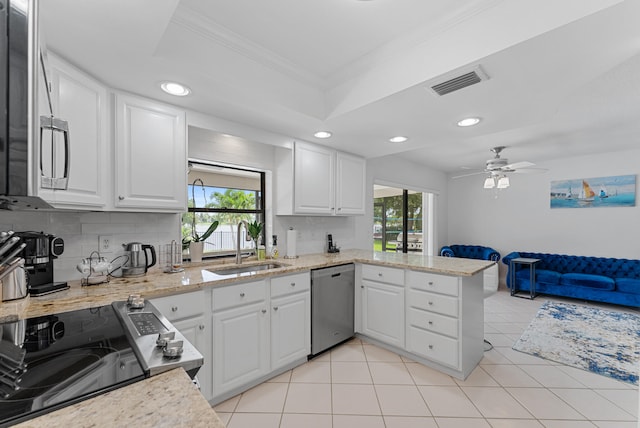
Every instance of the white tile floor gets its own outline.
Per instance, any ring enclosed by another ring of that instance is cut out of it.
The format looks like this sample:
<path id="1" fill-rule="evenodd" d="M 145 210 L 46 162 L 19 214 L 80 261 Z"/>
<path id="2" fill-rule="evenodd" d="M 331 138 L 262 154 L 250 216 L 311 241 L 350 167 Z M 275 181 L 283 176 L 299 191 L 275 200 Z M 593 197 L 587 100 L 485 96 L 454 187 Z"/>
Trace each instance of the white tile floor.
<path id="1" fill-rule="evenodd" d="M 539 296 L 533 301 L 511 297 L 504 290 L 485 300 L 485 336 L 496 347 L 486 353 L 480 364 L 464 382 L 357 339 L 216 406 L 216 411 L 229 428 L 359 428 L 394 428 L 521 427 L 578 428 L 587 427 L 618 428 L 637 427 L 639 398 L 636 386 L 518 352 L 511 349 L 547 297 Z"/>

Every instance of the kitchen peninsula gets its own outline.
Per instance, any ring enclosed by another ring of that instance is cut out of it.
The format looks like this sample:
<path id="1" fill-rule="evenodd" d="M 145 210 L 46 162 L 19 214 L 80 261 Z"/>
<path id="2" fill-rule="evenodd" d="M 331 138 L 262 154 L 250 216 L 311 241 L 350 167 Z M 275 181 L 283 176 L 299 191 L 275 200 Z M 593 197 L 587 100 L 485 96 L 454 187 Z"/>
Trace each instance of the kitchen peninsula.
<path id="1" fill-rule="evenodd" d="M 287 278 L 282 285 L 289 287 L 289 278 L 308 277 L 309 270 L 350 263 L 356 264 L 356 332 L 366 339 L 459 378 L 465 378 L 482 358 L 483 318 L 482 271 L 493 264 L 486 261 L 456 258 L 434 257 L 411 254 L 373 252 L 368 250 L 346 250 L 340 253 L 303 255 L 296 259 L 276 260 L 281 266 L 244 275 L 217 276 L 209 270 L 235 266 L 228 262 L 206 262 L 185 266 L 184 272 L 168 275 L 156 269 L 143 277 L 111 280 L 108 284 L 86 287 L 71 282 L 70 290 L 36 298 L 31 297 L 19 302 L 0 305 L 0 320 L 7 321 L 105 305 L 117 300 L 126 300 L 130 294 L 138 294 L 155 302 L 161 300 L 176 302 L 188 294 L 207 292 L 216 315 L 216 292 L 220 296 L 239 287 L 261 284 L 271 284 L 271 301 L 275 302 L 274 288 L 277 280 Z M 180 381 L 181 369 L 170 372 L 175 386 L 172 395 L 188 397 L 195 392 L 198 399 L 190 400 L 175 413 L 185 412 L 186 416 L 192 415 L 194 410 L 189 403 L 207 408 L 209 420 L 217 420 L 215 412 L 206 404 L 219 402 L 267 378 L 301 363 L 299 356 L 297 360 L 269 368 L 250 380 L 220 385 L 214 385 L 215 394 L 202 391 L 206 399 L 193 389 L 186 376 Z M 154 398 L 163 393 L 164 386 L 157 376 L 41 417 L 54 419 L 58 414 L 98 422 L 113 418 L 113 401 L 139 390 L 132 396 L 138 397 L 144 394 Z M 130 414 L 149 414 L 149 418 L 155 417 L 153 409 L 140 410 L 135 407 L 117 406 L 122 418 Z M 386 306 L 381 299 L 387 298 L 386 289 L 397 291 L 393 306 Z M 386 334 L 387 319 L 394 319 L 400 331 Z M 162 407 L 166 401 L 158 398 L 148 401 Z M 169 311 L 186 306 L 179 303 L 171 303 Z M 258 261 L 246 260 L 241 266 L 257 265 Z M 144 425 L 154 425 L 152 419 L 139 421 Z M 220 374 L 216 372 L 215 381 L 220 382 Z M 211 320 L 211 312 L 203 318 Z"/>

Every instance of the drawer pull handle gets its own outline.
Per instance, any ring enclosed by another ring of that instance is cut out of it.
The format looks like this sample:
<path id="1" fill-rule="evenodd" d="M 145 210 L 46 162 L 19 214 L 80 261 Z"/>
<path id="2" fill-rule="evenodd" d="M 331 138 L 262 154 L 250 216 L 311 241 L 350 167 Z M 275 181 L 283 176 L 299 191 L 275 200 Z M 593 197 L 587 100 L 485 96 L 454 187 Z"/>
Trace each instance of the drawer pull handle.
<path id="1" fill-rule="evenodd" d="M 275 312 L 276 311 L 278 310 L 278 307 L 275 307 L 273 308 Z"/>
<path id="2" fill-rule="evenodd" d="M 428 345 L 428 348 L 431 350 L 433 350 L 434 346 L 432 345 Z"/>
<path id="3" fill-rule="evenodd" d="M 171 309 L 172 312 L 176 312 L 178 311 L 178 307 L 176 306 L 172 306 Z"/>
<path id="4" fill-rule="evenodd" d="M 205 328 L 205 327 L 202 323 L 200 326 L 199 324 L 199 329 L 202 330 L 206 329 Z"/>
<path id="5" fill-rule="evenodd" d="M 294 283 L 293 281 L 290 285 L 293 287 L 297 286 L 296 285 L 295 281 Z"/>
<path id="6" fill-rule="evenodd" d="M 245 297 L 245 293 L 243 292 L 241 292 L 240 295 L 240 297 Z"/>
<path id="7" fill-rule="evenodd" d="M 430 325 L 433 325 L 433 321 L 428 321 L 429 326 Z"/>
<path id="8" fill-rule="evenodd" d="M 432 303 L 434 302 L 430 301 L 427 303 L 431 306 L 434 304 Z"/>
<path id="9" fill-rule="evenodd" d="M 264 314 L 267 312 L 266 309 L 262 309 L 261 313 L 262 312 Z"/>
<path id="10" fill-rule="evenodd" d="M 434 282 L 433 284 L 433 281 L 429 281 L 428 284 L 428 285 L 433 286 Z"/>

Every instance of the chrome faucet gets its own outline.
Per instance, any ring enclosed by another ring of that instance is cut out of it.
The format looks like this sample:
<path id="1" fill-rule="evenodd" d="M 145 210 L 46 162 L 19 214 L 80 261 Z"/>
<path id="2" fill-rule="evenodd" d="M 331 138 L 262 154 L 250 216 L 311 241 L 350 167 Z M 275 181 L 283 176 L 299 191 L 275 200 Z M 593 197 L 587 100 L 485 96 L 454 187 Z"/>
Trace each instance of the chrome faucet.
<path id="1" fill-rule="evenodd" d="M 244 225 L 245 229 L 245 231 L 248 231 L 248 225 L 246 221 L 244 220 L 240 220 L 237 227 L 236 253 L 236 264 L 241 264 L 242 262 L 241 253 L 240 242 L 241 230 L 241 226 Z M 247 233 L 246 239 L 244 240 L 249 241 L 251 241 Z"/>

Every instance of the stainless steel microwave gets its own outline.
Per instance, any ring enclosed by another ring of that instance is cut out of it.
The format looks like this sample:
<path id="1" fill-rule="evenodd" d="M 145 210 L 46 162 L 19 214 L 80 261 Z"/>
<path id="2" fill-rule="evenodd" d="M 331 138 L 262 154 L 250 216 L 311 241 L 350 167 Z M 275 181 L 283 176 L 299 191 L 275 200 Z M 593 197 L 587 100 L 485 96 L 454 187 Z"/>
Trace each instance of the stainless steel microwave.
<path id="1" fill-rule="evenodd" d="M 45 64 L 39 41 L 37 0 L 0 0 L 0 63 L 8 65 L 0 68 L 0 209 L 49 208 L 52 207 L 38 196 L 39 189 L 65 189 L 68 181 L 70 143 L 67 123 L 53 116 L 51 105 Z M 38 90 L 45 92 L 48 105 L 43 106 L 48 113 L 40 117 L 38 102 Z M 62 167 L 46 166 L 46 162 L 54 162 Z M 53 153 L 43 161 L 44 150 Z M 54 159 L 62 157 L 62 161 Z"/>

